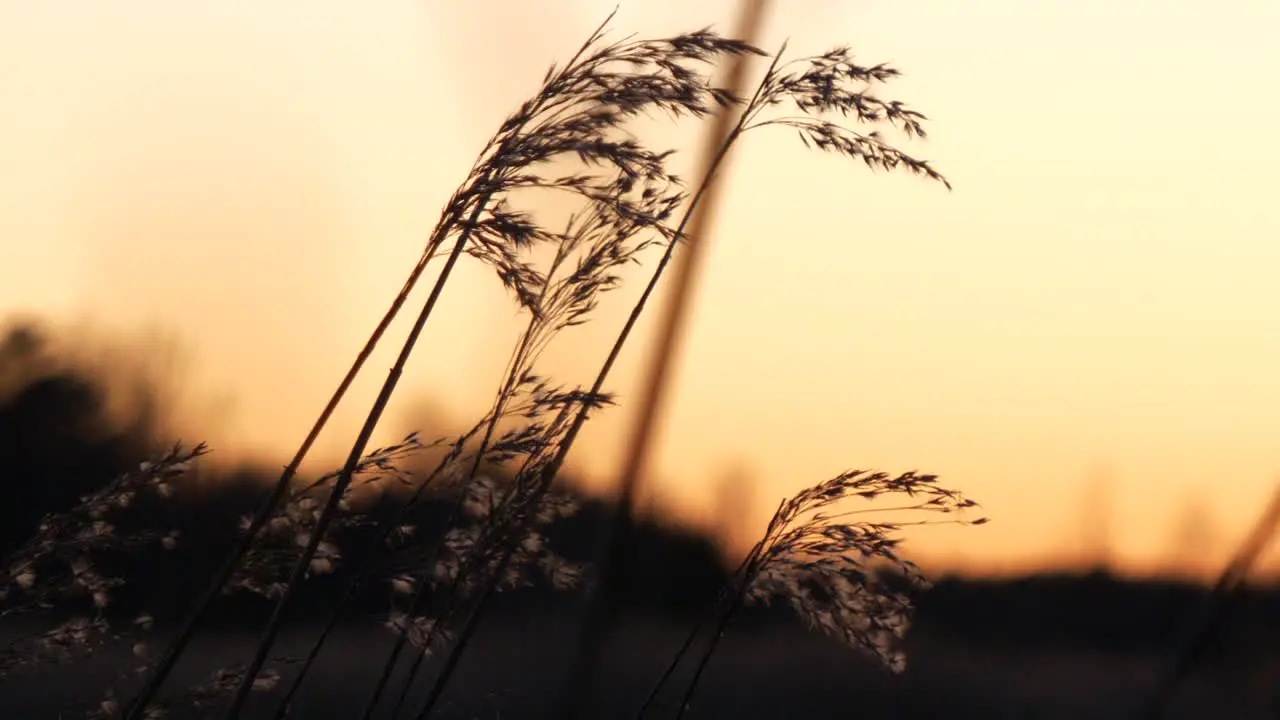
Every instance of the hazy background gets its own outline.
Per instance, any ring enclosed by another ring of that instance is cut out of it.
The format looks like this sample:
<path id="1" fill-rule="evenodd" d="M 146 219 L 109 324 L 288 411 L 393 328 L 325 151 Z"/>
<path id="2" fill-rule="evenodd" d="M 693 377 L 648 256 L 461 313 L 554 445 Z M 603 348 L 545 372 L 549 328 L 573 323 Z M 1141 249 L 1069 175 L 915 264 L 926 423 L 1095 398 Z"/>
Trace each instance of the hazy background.
<path id="1" fill-rule="evenodd" d="M 793 0 L 774 4 L 763 45 L 805 55 L 848 42 L 865 62 L 892 62 L 907 74 L 883 92 L 928 114 L 932 140 L 907 149 L 938 164 L 956 191 L 809 153 L 787 132 L 748 135 L 736 157 L 650 488 L 695 521 L 711 521 L 726 477 L 755 486 L 739 503 L 759 527 L 779 497 L 851 466 L 934 472 L 982 503 L 995 522 L 981 529 L 926 529 L 912 535 L 914 549 L 938 563 L 994 571 L 1106 557 L 1126 569 L 1214 567 L 1260 510 L 1280 469 L 1275 428 L 1280 427 L 1280 251 L 1271 167 L 1280 159 L 1280 103 L 1269 90 L 1280 70 L 1280 6 L 1270 2 L 859 2 Z M 402 281 L 445 200 L 500 120 L 534 89 L 551 60 L 565 60 L 614 5 L 612 0 L 418 2 L 204 3 L 62 1 L 0 4 L 0 316 L 52 317 L 79 328 L 91 348 L 133 341 L 179 387 L 184 410 L 177 425 L 189 439 L 208 439 L 221 457 L 286 461 Z M 414 358 L 381 437 L 466 423 L 490 401 L 518 321 L 490 272 L 468 265 L 449 289 Z M 731 23 L 735 2 L 623 2 L 613 32 L 651 35 Z M 548 368 L 569 381 L 589 378 L 638 288 L 632 285 L 550 355 Z M 623 406 L 598 417 L 573 461 L 604 487 L 613 477 L 638 358 L 633 345 L 615 377 Z M 374 359 L 317 454 L 335 463 L 392 360 L 391 342 Z M 655 140 L 687 148 L 700 137 L 693 127 Z"/>

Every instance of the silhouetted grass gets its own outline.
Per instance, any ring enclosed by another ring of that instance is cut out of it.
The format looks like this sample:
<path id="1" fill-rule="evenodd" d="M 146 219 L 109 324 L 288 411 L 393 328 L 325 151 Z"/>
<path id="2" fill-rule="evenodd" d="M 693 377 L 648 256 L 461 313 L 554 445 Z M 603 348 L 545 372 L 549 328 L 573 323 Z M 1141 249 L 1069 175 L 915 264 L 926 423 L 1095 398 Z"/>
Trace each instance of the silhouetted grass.
<path id="1" fill-rule="evenodd" d="M 412 648 L 410 666 L 393 699 L 393 716 L 405 708 L 429 654 L 445 649 L 438 673 L 414 717 L 434 713 L 496 593 L 538 585 L 562 591 L 586 589 L 607 604 L 618 603 L 624 584 L 611 572 L 584 584 L 584 566 L 555 549 L 553 529 L 580 513 L 580 500 L 556 491 L 558 475 L 586 419 L 612 402 L 603 386 L 668 265 L 690 241 L 687 231 L 730 149 L 749 130 L 779 126 L 797 131 L 805 145 L 888 171 L 901 169 L 947 184 L 932 166 L 897 149 L 881 133 L 895 128 L 909 138 L 924 138 L 923 115 L 872 91 L 899 73 L 886 65 L 859 66 L 848 48 L 786 62 L 780 50 L 749 99 L 712 83 L 711 76 L 721 59 L 769 53 L 706 29 L 665 39 L 605 41 L 603 24 L 566 64 L 550 68 L 537 92 L 501 124 L 443 211 L 407 281 L 265 500 L 239 517 L 226 542 L 231 551 L 209 578 L 158 658 L 141 642 L 132 647 L 141 686 L 126 705 L 111 691 L 95 712 L 101 717 L 153 718 L 183 705 L 216 706 L 229 694 L 224 717 L 239 718 L 253 691 L 272 692 L 289 678 L 274 717 L 289 717 L 332 632 L 371 585 L 383 588 L 383 623 L 394 637 L 360 714 L 367 719 L 378 711 L 405 649 Z M 786 500 L 743 565 L 723 579 L 718 597 L 699 598 L 714 628 L 675 713 L 682 716 L 730 622 L 752 601 L 782 600 L 809 624 L 901 672 L 900 647 L 914 596 L 874 572 L 873 562 L 890 561 L 910 589 L 924 580 L 895 550 L 903 527 L 927 521 L 864 521 L 862 513 L 935 511 L 955 514 L 975 504 L 926 475 L 848 471 Z M 55 655 L 152 627 L 155 615 L 146 609 L 125 625 L 111 621 L 127 577 L 105 570 L 129 549 L 180 553 L 184 537 L 171 516 L 144 522 L 136 509 L 172 507 L 161 502 L 188 493 L 205 447 L 179 446 L 127 468 L 61 512 L 46 516 L 32 542 L 18 549 L 8 571 L 13 594 L 28 608 L 88 598 L 93 617 L 73 618 L 35 642 Z M 494 271 L 527 321 L 487 412 L 467 433 L 424 442 L 415 433 L 383 449 L 367 446 L 452 271 L 464 257 Z M 314 480 L 296 478 L 301 461 L 429 262 L 443 257 L 439 273 L 342 467 Z M 640 262 L 650 246 L 663 252 L 590 388 L 565 387 L 539 373 L 538 358 L 564 330 L 589 320 L 601 295 L 621 285 L 623 266 Z M 268 618 L 246 664 L 226 665 L 167 700 L 158 695 L 222 595 L 241 593 L 267 601 Z M 705 118 L 717 110 L 737 117 L 692 192 L 666 169 L 673 151 L 653 148 L 631 134 L 629 123 L 640 115 L 664 113 L 677 120 Z M 301 655 L 272 655 L 287 618 L 318 593 L 330 609 L 317 637 Z M 609 550 L 604 570 L 622 549 L 633 569 L 658 543 L 643 535 L 631 538 L 630 520 L 604 524 L 593 536 Z M 521 209 L 532 193 L 566 194 L 580 203 L 561 230 L 551 230 L 535 212 Z M 675 331 L 658 339 L 651 396 L 641 403 L 647 418 L 653 419 Z M 649 441 L 645 430 L 626 456 L 624 489 L 633 486 Z M 407 465 L 428 449 L 440 453 L 433 470 L 413 474 Z M 872 505 L 884 496 L 907 498 L 886 507 Z M 664 677 L 667 681 L 690 646 L 687 642 Z M 629 514 L 628 492 L 618 506 Z"/>

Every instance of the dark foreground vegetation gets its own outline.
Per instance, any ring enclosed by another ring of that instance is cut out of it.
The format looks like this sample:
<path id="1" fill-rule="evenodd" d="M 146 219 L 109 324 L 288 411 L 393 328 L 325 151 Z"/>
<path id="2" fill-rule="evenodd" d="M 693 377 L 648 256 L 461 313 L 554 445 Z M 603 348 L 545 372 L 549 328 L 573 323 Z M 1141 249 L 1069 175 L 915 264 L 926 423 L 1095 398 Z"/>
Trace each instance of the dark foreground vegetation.
<path id="1" fill-rule="evenodd" d="M 947 577 L 915 595 L 916 615 L 907 639 L 908 669 L 897 676 L 836 642 L 799 627 L 782 610 L 752 609 L 733 623 L 690 711 L 690 717 L 852 717 L 952 717 L 1130 717 L 1207 592 L 1201 587 L 1172 582 L 1125 580 L 1100 572 L 1089 575 L 1048 574 L 1011 580 Z M 6 557 L 36 530 L 45 514 L 67 510 L 82 496 L 142 462 L 159 445 L 146 417 L 108 417 L 108 389 L 100 379 L 48 356 L 39 331 L 29 328 L 10 332 L 0 346 L 0 477 L 7 502 L 0 504 L 0 527 Z M 171 632 L 235 538 L 242 518 L 257 506 L 272 473 L 205 470 L 167 501 L 139 499 L 118 522 L 156 523 L 157 513 L 182 541 L 120 554 L 112 573 L 129 578 L 104 609 L 85 602 L 0 618 L 0 648 L 76 615 L 96 614 L 126 623 L 144 611 L 154 618 L 156 641 Z M 633 709 L 731 572 L 713 541 L 648 517 L 631 536 L 615 595 L 624 610 L 602 676 L 601 712 Z M 501 595 L 441 706 L 442 717 L 522 718 L 553 714 L 550 688 L 562 684 L 573 653 L 568 638 L 581 603 L 577 597 L 536 585 Z M 1183 717 L 1269 717 L 1280 666 L 1280 591 L 1254 587 L 1237 594 L 1192 679 L 1182 685 L 1176 707 Z M 356 717 L 393 635 L 379 623 L 392 599 L 385 583 L 377 583 L 351 604 L 296 708 L 301 717 Z M 0 680 L 0 718 L 53 718 L 93 709 L 129 659 L 132 640 L 104 641 L 60 661 L 16 667 Z M 191 684 L 248 653 L 271 602 L 257 594 L 239 593 L 220 600 L 175 684 Z M 347 562 L 310 582 L 295 608 L 295 627 L 316 629 L 338 601 L 366 544 L 357 526 L 346 540 Z M 581 510 L 547 530 L 548 541 L 569 561 L 589 560 L 606 504 L 580 495 Z M 277 650 L 283 656 L 304 654 L 309 633 L 292 632 Z M 420 528 L 439 527 L 440 503 L 425 503 L 413 521 Z M 399 506 L 390 497 L 372 496 L 367 511 L 375 519 Z"/>

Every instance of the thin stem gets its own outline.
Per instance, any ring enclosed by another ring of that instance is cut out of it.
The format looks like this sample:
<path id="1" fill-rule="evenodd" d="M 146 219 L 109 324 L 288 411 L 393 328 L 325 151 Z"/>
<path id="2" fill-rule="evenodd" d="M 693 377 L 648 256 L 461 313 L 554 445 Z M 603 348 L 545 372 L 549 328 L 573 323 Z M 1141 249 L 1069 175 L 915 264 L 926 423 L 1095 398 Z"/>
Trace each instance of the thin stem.
<path id="1" fill-rule="evenodd" d="M 1252 566 L 1273 538 L 1280 523 L 1280 487 L 1273 494 L 1271 502 L 1250 534 L 1221 574 L 1204 605 L 1190 624 L 1178 647 L 1152 693 L 1136 716 L 1145 720 L 1157 720 L 1165 716 L 1176 686 L 1198 660 L 1228 598 L 1246 578 Z"/>
<path id="2" fill-rule="evenodd" d="M 269 496 L 259 507 L 242 537 L 238 539 L 227 559 L 199 599 L 134 698 L 125 716 L 125 720 L 142 720 L 143 714 L 187 648 L 199 623 L 231 577 L 241 561 L 286 494 L 296 472 L 359 372 L 406 301 L 440 243 L 438 237 L 433 237 L 401 289 L 357 356 L 289 464 L 285 468 Z"/>
<path id="3" fill-rule="evenodd" d="M 398 636 L 373 692 L 363 711 L 362 718 L 366 720 L 371 716 L 382 694 L 407 639 L 407 625 Z M 600 39 L 605 28 L 618 11 L 616 6 L 562 68 L 559 74 L 560 78 L 569 77 L 569 72 L 592 45 Z M 409 603 L 409 619 L 415 613 L 425 594 L 427 581 L 425 577 L 419 582 Z M 547 91 L 548 84 L 558 80 L 551 73 L 545 78 L 540 111 L 545 112 L 548 107 L 554 107 L 556 95 L 548 96 Z M 451 512 L 445 528 L 452 524 L 461 507 L 464 496 L 460 495 Z M 508 136 L 513 137 L 522 130 L 527 121 L 509 129 Z M 434 567 L 434 558 L 438 553 L 442 543 L 436 545 L 432 557 L 432 561 L 427 567 Z M 463 569 L 459 568 L 459 578 L 455 578 L 454 586 L 458 584 Z M 537 113 L 530 113 L 527 117 L 532 118 Z"/>
<path id="4" fill-rule="evenodd" d="M 715 600 L 694 625 L 681 646 L 674 655 L 672 660 L 638 710 L 635 716 L 636 720 L 641 720 L 656 699 L 663 686 L 671 679 L 679 665 L 690 649 L 700 631 L 715 614 L 720 606 L 729 598 L 732 582 L 723 587 Z M 749 554 L 735 571 L 732 577 L 736 577 L 745 570 L 753 555 Z"/>
<path id="5" fill-rule="evenodd" d="M 729 606 L 718 622 L 714 634 L 708 647 L 700 659 L 690 683 L 681 699 L 676 716 L 676 720 L 683 718 L 690 704 L 691 698 L 720 642 L 724 635 L 729 623 L 741 608 L 745 597 L 745 589 L 749 581 L 750 574 L 744 574 L 743 579 L 732 595 Z"/>
<path id="6" fill-rule="evenodd" d="M 288 716 L 291 704 L 345 608 L 351 601 L 375 568 L 377 550 L 387 541 L 425 494 L 425 490 L 456 457 L 467 440 L 479 430 L 484 419 L 455 442 L 454 446 L 440 461 L 432 471 L 416 488 L 406 503 L 391 517 L 385 520 L 376 539 L 372 543 L 356 576 L 348 586 L 342 599 L 333 610 L 318 638 L 311 648 L 289 690 L 278 705 L 275 717 L 279 720 Z"/>
<path id="7" fill-rule="evenodd" d="M 340 502 L 352 481 L 354 471 L 397 384 L 407 360 L 470 236 L 469 227 L 473 225 L 488 203 L 487 194 L 475 204 L 467 228 L 463 229 L 440 274 L 399 355 L 370 411 L 348 458 L 307 544 L 294 566 L 283 593 L 277 603 L 259 642 L 257 650 L 245 673 L 225 716 L 226 720 L 236 720 L 252 689 L 254 681 L 266 660 L 272 645 L 282 626 L 285 611 L 296 589 L 302 582 L 314 555 L 337 511 Z M 446 225 L 436 235 L 442 239 L 447 233 Z"/>
<path id="8" fill-rule="evenodd" d="M 481 616 L 481 608 L 486 604 L 496 587 L 496 582 L 486 584 L 466 620 L 457 640 L 454 644 L 442 667 L 437 681 L 433 684 L 421 709 L 414 716 L 416 720 L 424 720 L 434 708 L 455 670 L 479 623 Z M 512 542 L 507 545 L 498 567 L 504 568 L 509 564 L 516 549 L 516 543 Z"/>
<path id="9" fill-rule="evenodd" d="M 543 307 L 549 293 L 553 302 L 558 298 L 552 291 L 554 274 L 576 246 L 573 234 L 573 221 L 571 220 L 562 244 L 557 247 L 557 253 L 551 264 L 539 298 L 538 312 L 534 314 L 523 335 L 504 388 L 497 401 L 500 406 L 509 400 L 515 384 L 545 347 L 545 342 L 534 349 L 528 349 L 539 344 L 538 332 L 554 312 Z M 467 620 L 458 641 L 454 644 L 445 666 L 431 690 L 423 712 L 429 712 L 461 655 L 461 649 L 467 644 L 479 615 L 478 608 L 482 606 L 494 589 L 496 582 L 482 585 L 481 594 Z M 460 567 L 448 594 L 449 602 L 440 619 L 442 624 L 450 619 L 461 600 L 459 588 L 461 578 L 469 576 L 472 565 L 485 559 L 477 553 L 466 570 Z M 392 712 L 393 717 L 397 716 L 402 708 L 426 654 L 425 646 L 412 665 Z M 526 461 L 517 475 L 517 479 L 526 475 L 529 467 L 539 458 L 544 446 L 540 445 L 526 457 Z M 498 564 L 499 571 L 493 577 L 500 579 L 511 559 L 516 546 L 511 542 Z M 548 436 L 554 436 L 568 415 L 570 405 L 565 405 L 548 431 Z M 478 466 L 478 455 L 469 475 L 469 482 L 474 479 Z M 481 446 L 481 453 L 486 448 L 489 440 L 488 435 Z M 516 521 L 516 525 L 523 531 L 523 523 Z M 513 537 L 518 538 L 523 532 L 516 532 Z"/>
<path id="10" fill-rule="evenodd" d="M 451 677 L 477 626 L 497 585 L 513 558 L 519 539 L 527 528 L 528 517 L 517 521 L 515 530 L 505 540 L 504 551 L 495 568 L 487 577 L 457 639 L 453 644 L 440 673 L 433 684 L 423 705 L 416 716 L 424 718 L 431 712 Z M 517 477 L 525 475 L 538 459 L 536 452 L 527 458 Z M 558 415 L 552 429 L 559 429 L 571 409 L 567 404 Z M 545 493 L 547 486 L 539 485 L 535 490 L 531 503 L 536 504 Z M 447 622 L 456 608 L 456 602 L 451 602 L 440 622 Z M 549 482 L 551 478 L 544 474 L 537 479 L 539 483 Z M 456 586 L 451 598 L 456 599 Z M 473 563 L 478 562 L 483 558 L 474 558 Z"/>
<path id="11" fill-rule="evenodd" d="M 534 312 L 520 346 L 513 352 L 505 385 L 500 391 L 483 441 L 475 456 L 475 460 L 443 525 L 446 530 L 453 525 L 459 515 L 467 493 L 483 459 L 485 449 L 490 441 L 511 390 L 519 379 L 522 358 L 527 354 L 532 332 L 540 320 L 538 313 Z M 398 634 L 373 690 L 362 713 L 362 720 L 367 720 L 372 717 L 408 640 L 409 627 L 407 622 Z M 408 604 L 407 618 L 411 619 L 417 612 L 426 595 L 430 578 L 429 574 L 418 580 Z M 396 706 L 397 711 L 404 699 L 426 652 L 426 646 L 412 665 L 407 679 Z M 444 543 L 442 538 L 434 547 L 424 566 L 429 569 L 434 567 Z M 453 583 L 454 593 L 461 578 L 461 567 Z M 593 40 L 599 36 L 603 23 L 592 36 Z M 585 49 L 585 44 L 575 56 L 575 60 Z"/>
<path id="12" fill-rule="evenodd" d="M 456 522 L 469 490 L 476 478 L 485 454 L 508 403 L 528 364 L 537 332 L 544 319 L 535 311 L 508 365 L 507 373 L 485 427 L 485 435 L 475 453 L 473 462 L 443 525 L 446 530 Z M 407 623 L 399 633 L 380 674 L 379 678 L 362 714 L 364 720 L 372 717 L 408 640 L 409 628 Z M 392 713 L 398 713 L 412 685 L 413 680 L 426 655 L 430 640 L 429 636 L 411 666 Z M 407 619 L 416 615 L 429 587 L 429 574 L 418 580 L 408 606 Z M 423 567 L 434 568 L 444 543 L 443 539 L 435 545 Z M 463 575 L 460 567 L 459 574 L 453 579 L 450 596 L 456 594 Z M 541 293 L 544 297 L 550 283 L 544 283 Z M 558 257 L 552 268 L 552 273 L 559 263 Z"/>
<path id="13" fill-rule="evenodd" d="M 405 614 L 405 627 L 401 628 L 397 636 L 392 650 L 384 664 L 374 688 L 373 692 L 367 701 L 361 716 L 362 720 L 369 720 L 372 716 L 391 676 L 407 641 L 408 633 L 408 625 L 412 620 L 412 612 Z M 420 596 L 415 593 L 415 599 Z"/>
<path id="14" fill-rule="evenodd" d="M 537 307 L 532 309 L 530 320 L 509 363 L 505 379 L 500 389 L 485 432 L 452 510 L 444 525 L 446 529 L 454 524 L 471 486 L 474 482 L 495 432 L 497 423 L 504 413 L 517 385 L 541 350 L 538 346 L 538 332 L 545 329 L 547 315 L 543 311 L 543 305 L 552 287 L 551 278 L 568 255 L 563 244 L 557 250 L 539 294 Z M 399 714 L 428 651 L 432 636 L 428 635 L 409 669 L 392 711 L 393 717 Z M 377 703 L 407 638 L 407 625 L 401 631 L 384 671 L 379 687 L 367 705 L 364 716 L 367 720 Z M 457 603 L 462 579 L 468 575 L 460 566 L 457 574 L 453 579 L 448 596 L 450 600 L 441 622 L 450 617 Z M 428 584 L 426 576 L 419 581 L 410 604 L 408 616 L 412 618 L 416 614 Z M 436 557 L 443 545 L 443 541 L 436 545 L 429 561 L 424 564 L 427 568 L 435 567 Z"/>
<path id="15" fill-rule="evenodd" d="M 527 366 L 528 354 L 542 320 L 536 310 L 532 315 L 509 367 L 508 373 L 500 390 L 484 434 L 449 518 L 444 525 L 445 529 L 453 525 L 469 490 L 476 478 L 485 454 L 496 430 L 497 422 Z M 412 686 L 417 673 L 427 654 L 431 638 L 427 638 L 411 665 L 392 711 L 393 716 L 398 714 Z M 409 617 L 413 616 L 428 584 L 428 574 L 420 581 L 410 608 Z M 451 586 L 450 598 L 456 596 L 464 574 L 460 566 Z M 397 641 L 393 657 L 398 656 L 398 650 L 403 647 L 407 634 L 407 623 Z M 435 564 L 435 557 L 444 543 L 442 541 L 435 546 L 435 552 L 425 566 L 431 569 Z M 367 714 L 380 697 L 377 693 L 366 708 Z M 550 285 L 549 281 L 543 285 L 541 299 Z"/>
<path id="16" fill-rule="evenodd" d="M 668 376 L 687 315 L 686 309 L 705 250 L 705 237 L 720 186 L 714 180 L 732 145 L 737 139 L 764 86 L 763 81 L 735 122 L 727 108 L 718 113 L 711 127 L 703 180 L 664 258 L 668 259 L 691 219 L 697 223 L 685 241 L 688 245 L 676 270 L 675 286 L 659 325 L 659 335 L 654 344 L 635 429 L 625 456 L 614 515 L 606 528 L 599 568 L 601 579 L 588 604 L 586 622 L 581 635 L 577 676 L 581 683 L 567 716 L 576 719 L 584 716 L 595 681 L 599 657 L 607 630 L 612 621 L 612 608 L 606 597 L 618 571 L 618 563 L 632 519 L 634 499 L 656 425 L 655 420 L 664 404 Z M 766 0 L 744 0 L 737 37 L 752 42 L 762 23 L 767 4 Z M 745 84 L 747 57 L 743 55 L 732 59 L 727 86 L 735 91 Z M 778 60 L 776 55 L 765 78 L 769 77 Z M 698 213 L 700 199 L 705 206 Z"/>

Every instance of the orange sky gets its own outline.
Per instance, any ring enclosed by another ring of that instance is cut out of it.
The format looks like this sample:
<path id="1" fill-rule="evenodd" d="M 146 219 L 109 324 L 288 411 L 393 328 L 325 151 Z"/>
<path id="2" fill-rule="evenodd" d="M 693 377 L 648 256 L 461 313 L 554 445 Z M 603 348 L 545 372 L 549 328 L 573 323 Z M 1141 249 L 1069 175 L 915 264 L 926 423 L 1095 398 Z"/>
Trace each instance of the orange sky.
<path id="1" fill-rule="evenodd" d="M 922 0 L 912 3 L 799 0 L 775 3 L 764 45 L 810 54 L 847 41 L 867 63 L 889 61 L 907 73 L 884 92 L 927 113 L 932 140 L 907 149 L 937 163 L 956 191 L 907 177 L 890 177 L 805 151 L 788 132 L 747 135 L 734 162 L 658 459 L 654 492 L 704 517 L 728 468 L 750 467 L 759 524 L 778 497 L 851 466 L 934 472 L 984 504 L 994 523 L 979 529 L 922 529 L 911 542 L 926 555 L 997 568 L 1105 545 L 1131 568 L 1164 562 L 1196 521 L 1216 529 L 1201 561 L 1217 563 L 1260 510 L 1279 471 L 1280 235 L 1270 171 L 1280 160 L 1280 102 L 1270 90 L 1280 70 L 1280 6 L 1273 2 Z M 283 464 L 402 280 L 443 203 L 497 123 L 612 9 L 613 0 L 410 2 L 208 3 L 62 0 L 0 5 L 0 315 L 24 310 L 116 329 L 170 332 L 184 351 L 191 405 L 205 435 L 224 455 L 257 454 Z M 467 266 L 450 288 L 417 353 L 381 437 L 402 434 L 427 401 L 464 420 L 488 403 L 518 322 L 489 272 Z M 732 22 L 731 0 L 623 2 L 614 30 L 652 35 Z M 586 380 L 638 287 L 612 298 L 596 322 L 549 355 L 549 368 L 568 380 Z M 575 453 L 578 466 L 607 481 L 629 416 L 625 402 L 640 353 L 630 352 L 619 367 L 623 407 L 602 416 Z M 352 397 L 366 407 L 392 358 L 382 351 Z M 320 448 L 332 458 L 355 427 L 354 411 L 343 416 Z M 690 148 L 698 133 L 656 137 Z"/>

